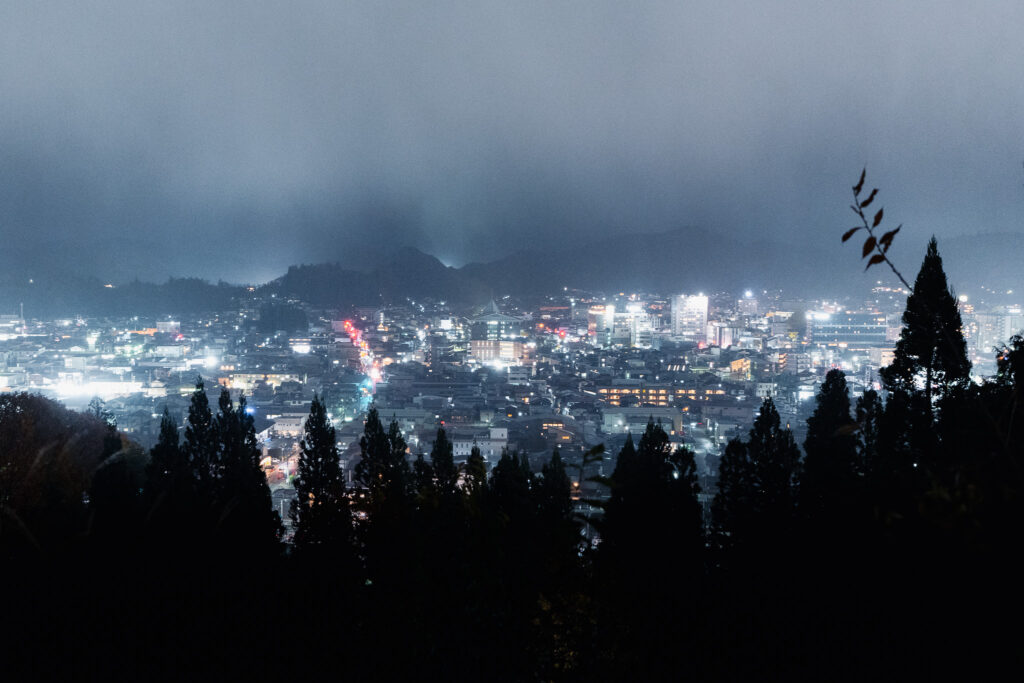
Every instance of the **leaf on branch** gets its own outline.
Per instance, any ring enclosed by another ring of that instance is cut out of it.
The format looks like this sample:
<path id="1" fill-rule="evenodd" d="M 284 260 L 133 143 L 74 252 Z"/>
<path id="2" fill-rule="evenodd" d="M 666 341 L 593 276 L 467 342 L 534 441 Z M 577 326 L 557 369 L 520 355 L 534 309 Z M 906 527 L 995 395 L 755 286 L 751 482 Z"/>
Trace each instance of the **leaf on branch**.
<path id="1" fill-rule="evenodd" d="M 900 230 L 902 226 L 902 223 L 895 229 L 885 233 L 879 240 L 879 244 L 883 246 L 883 252 L 887 252 L 888 248 L 890 247 L 894 237 Z"/>
<path id="2" fill-rule="evenodd" d="M 872 227 L 877 227 L 880 223 L 882 219 L 884 211 L 884 208 L 879 210 L 875 216 Z"/>
<path id="3" fill-rule="evenodd" d="M 858 230 L 862 229 L 863 226 L 858 226 L 851 229 L 844 233 L 842 237 L 842 243 L 848 241 Z"/>
<path id="4" fill-rule="evenodd" d="M 885 258 L 882 254 L 875 254 L 869 261 L 865 269 L 866 270 L 873 265 L 884 262 Z"/>
<path id="5" fill-rule="evenodd" d="M 860 178 L 856 186 L 853 187 L 853 191 L 855 196 L 859 195 L 863 187 L 865 181 L 866 171 L 866 166 L 862 171 Z"/>
<path id="6" fill-rule="evenodd" d="M 879 189 L 874 188 L 871 192 L 866 200 L 860 203 L 860 208 L 865 208 L 871 204 L 877 193 Z"/>
<path id="7" fill-rule="evenodd" d="M 873 235 L 864 242 L 862 253 L 862 258 L 867 257 L 870 252 L 875 248 L 876 244 L 876 239 Z"/>

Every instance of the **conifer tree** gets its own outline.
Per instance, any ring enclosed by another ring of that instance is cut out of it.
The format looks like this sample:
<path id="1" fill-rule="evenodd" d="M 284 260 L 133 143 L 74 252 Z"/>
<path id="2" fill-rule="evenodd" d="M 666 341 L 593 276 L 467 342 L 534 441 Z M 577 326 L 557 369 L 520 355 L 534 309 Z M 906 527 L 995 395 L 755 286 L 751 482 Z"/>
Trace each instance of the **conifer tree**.
<path id="1" fill-rule="evenodd" d="M 367 516 L 358 529 L 366 557 L 367 569 L 372 581 L 388 585 L 391 589 L 408 584 L 402 574 L 408 570 L 414 547 L 414 525 L 412 517 L 415 512 L 415 484 L 406 455 L 407 445 L 395 420 L 386 432 L 374 407 L 368 413 L 363 436 L 360 441 L 361 459 L 354 469 L 354 479 L 366 489 L 365 498 L 358 499 L 359 507 Z"/>
<path id="2" fill-rule="evenodd" d="M 636 449 L 629 437 L 620 453 L 611 481 L 612 487 L 611 495 L 605 506 L 605 515 L 602 531 L 602 554 L 614 572 L 630 572 L 635 562 L 652 570 L 651 579 L 659 572 L 690 573 L 703 562 L 703 524 L 697 496 L 700 490 L 697 484 L 696 467 L 692 452 L 685 448 L 673 449 L 667 434 L 660 424 L 649 421 Z"/>
<path id="3" fill-rule="evenodd" d="M 804 445 L 805 455 L 799 487 L 801 516 L 816 528 L 818 534 L 841 533 L 838 529 L 828 529 L 828 525 L 836 525 L 838 516 L 846 516 L 860 499 L 862 476 L 862 467 L 858 456 L 855 426 L 850 414 L 849 391 L 844 373 L 834 368 L 828 372 L 818 392 L 816 409 L 807 421 L 808 429 Z"/>
<path id="4" fill-rule="evenodd" d="M 746 442 L 734 440 L 728 445 L 720 466 L 719 489 L 713 504 L 713 513 L 717 539 L 724 548 L 764 550 L 788 536 L 795 518 L 796 484 L 800 461 L 800 455 L 790 430 L 781 427 L 781 419 L 770 397 L 765 399 Z"/>
<path id="5" fill-rule="evenodd" d="M 530 470 L 526 457 L 505 450 L 492 472 L 489 484 L 489 497 L 499 514 L 505 522 L 518 522 L 529 518 L 532 511 L 531 489 L 534 485 L 534 476 Z"/>
<path id="6" fill-rule="evenodd" d="M 464 468 L 464 486 L 470 507 L 476 514 L 480 514 L 482 499 L 486 495 L 487 485 L 487 470 L 486 463 L 478 446 L 474 443 Z"/>
<path id="7" fill-rule="evenodd" d="M 237 409 L 233 405 L 228 390 L 224 387 L 219 398 L 219 412 L 215 421 L 216 432 L 219 438 L 218 456 L 216 462 L 217 522 L 218 534 L 238 551 L 245 553 L 270 554 L 279 550 L 279 541 L 282 531 L 279 514 L 273 508 L 270 490 L 264 472 L 260 466 L 261 454 L 256 436 L 253 419 L 246 410 L 246 401 L 244 395 L 240 397 Z"/>
<path id="8" fill-rule="evenodd" d="M 439 493 L 443 496 L 450 496 L 456 494 L 458 490 L 459 471 L 454 462 L 453 445 L 444 428 L 438 428 L 437 437 L 432 448 L 430 460 Z"/>
<path id="9" fill-rule="evenodd" d="M 177 425 L 165 407 L 161 420 L 158 442 L 151 450 L 150 462 L 147 471 L 148 489 L 153 497 L 170 495 L 171 491 L 191 484 L 191 475 L 188 463 L 180 445 Z"/>
<path id="10" fill-rule="evenodd" d="M 422 450 L 416 457 L 412 465 L 412 470 L 415 489 L 421 504 L 429 505 L 433 505 L 437 497 L 437 493 L 434 478 L 434 472 L 431 465 L 427 460 Z"/>
<path id="11" fill-rule="evenodd" d="M 151 450 L 146 476 L 145 500 L 147 505 L 147 524 L 152 542 L 157 545 L 169 544 L 179 551 L 178 545 L 188 534 L 196 532 L 195 525 L 203 523 L 197 519 L 195 480 L 193 470 L 186 453 L 180 445 L 177 425 L 165 407 L 161 421 L 158 442 Z"/>
<path id="12" fill-rule="evenodd" d="M 712 526 L 713 540 L 718 548 L 727 549 L 743 545 L 750 534 L 756 518 L 756 494 L 755 473 L 745 442 L 735 437 L 727 445 L 719 465 L 717 492 L 712 502 Z"/>
<path id="13" fill-rule="evenodd" d="M 884 413 L 884 407 L 877 391 L 867 389 L 858 400 L 855 409 L 855 418 L 858 429 L 857 449 L 858 453 L 858 459 L 863 469 L 867 496 L 872 500 L 876 489 L 877 478 L 882 471 L 880 457 L 882 446 L 879 441 L 880 437 L 881 424 Z"/>
<path id="14" fill-rule="evenodd" d="M 541 517 L 548 522 L 553 522 L 557 520 L 568 519 L 572 511 L 571 484 L 563 461 L 556 446 L 549 462 L 543 465 L 541 477 L 537 488 L 538 498 L 538 505 Z"/>
<path id="15" fill-rule="evenodd" d="M 748 446 L 749 454 L 754 467 L 759 499 L 758 508 L 764 523 L 779 531 L 783 531 L 791 525 L 795 509 L 796 495 L 796 481 L 800 464 L 800 455 L 790 430 L 781 426 L 781 419 L 771 397 L 765 399 L 751 431 Z"/>
<path id="16" fill-rule="evenodd" d="M 943 396 L 954 386 L 963 384 L 968 378 L 970 366 L 966 353 L 966 345 L 962 332 L 962 321 L 956 300 L 949 288 L 935 238 L 931 238 L 912 292 L 908 298 L 902 320 L 904 326 L 896 346 L 893 363 L 882 371 L 882 376 L 889 390 L 916 391 L 918 381 L 923 380 L 924 393 L 929 411 L 934 399 Z"/>
<path id="17" fill-rule="evenodd" d="M 218 466 L 218 452 L 219 440 L 202 379 L 198 378 L 191 398 L 182 450 L 190 465 L 199 505 L 207 507 L 212 506 L 215 490 L 215 470 Z"/>
<path id="18" fill-rule="evenodd" d="M 296 499 L 292 503 L 290 514 L 294 527 L 294 545 L 298 553 L 335 554 L 343 552 L 351 537 L 352 521 L 348 498 L 345 494 L 344 478 L 337 446 L 335 430 L 329 419 L 322 399 L 314 394 L 309 415 L 305 423 L 297 474 L 295 478 Z"/>

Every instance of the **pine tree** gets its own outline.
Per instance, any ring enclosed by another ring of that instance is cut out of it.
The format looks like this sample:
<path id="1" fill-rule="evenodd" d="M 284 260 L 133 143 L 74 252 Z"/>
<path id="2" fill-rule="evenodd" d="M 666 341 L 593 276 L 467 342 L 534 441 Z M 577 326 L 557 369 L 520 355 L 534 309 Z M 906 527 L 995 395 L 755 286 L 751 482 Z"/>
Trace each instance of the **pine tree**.
<path id="1" fill-rule="evenodd" d="M 219 441 L 216 474 L 217 535 L 225 539 L 227 545 L 242 553 L 272 554 L 278 551 L 282 529 L 279 514 L 274 510 L 268 482 L 260 465 L 261 455 L 255 432 L 253 418 L 247 413 L 245 395 L 240 397 L 237 409 L 233 405 L 227 388 L 221 392 L 215 426 Z"/>
<path id="2" fill-rule="evenodd" d="M 358 506 L 367 518 L 357 528 L 366 556 L 367 569 L 373 582 L 387 585 L 393 590 L 408 583 L 403 577 L 403 572 L 407 571 L 414 552 L 415 483 L 406 456 L 407 445 L 395 420 L 386 432 L 374 407 L 368 413 L 363 436 L 360 441 L 361 459 L 354 469 L 354 477 L 357 483 L 366 489 L 364 498 L 358 499 Z"/>
<path id="3" fill-rule="evenodd" d="M 216 471 L 219 467 L 219 457 L 218 450 L 219 440 L 202 379 L 198 378 L 190 401 L 184 442 L 181 448 L 190 465 L 198 499 L 197 503 L 201 506 L 209 508 L 214 504 Z"/>
<path id="4" fill-rule="evenodd" d="M 696 474 L 696 464 L 692 452 L 685 448 L 673 449 L 663 426 L 650 421 L 635 450 L 629 437 L 621 451 L 611 479 L 612 488 L 611 495 L 605 506 L 605 515 L 602 527 L 602 554 L 613 572 L 629 574 L 631 565 L 645 566 L 652 572 L 649 577 L 654 581 L 660 572 L 665 579 L 669 574 L 691 574 L 704 562 L 701 554 L 704 544 L 702 515 L 697 496 L 700 490 Z"/>
<path id="5" fill-rule="evenodd" d="M 297 474 L 295 478 L 296 499 L 291 503 L 290 516 L 294 525 L 294 543 L 297 553 L 335 554 L 345 550 L 351 536 L 352 520 L 348 499 L 345 493 L 344 478 L 337 446 L 335 429 L 328 418 L 324 402 L 314 394 L 309 415 L 305 423 Z"/>
<path id="6" fill-rule="evenodd" d="M 764 400 L 746 443 L 735 440 L 728 445 L 720 466 L 719 487 L 713 506 L 717 539 L 723 547 L 766 551 L 787 538 L 795 520 L 796 483 L 800 462 L 800 455 L 790 430 L 781 428 L 781 419 L 770 396 Z"/>
<path id="7" fill-rule="evenodd" d="M 480 514 L 481 503 L 486 494 L 487 486 L 487 470 L 486 463 L 478 446 L 474 442 L 470 455 L 467 459 L 464 470 L 464 486 L 469 504 L 476 514 Z"/>
<path id="8" fill-rule="evenodd" d="M 771 397 L 765 399 L 751 431 L 748 446 L 749 454 L 754 466 L 759 499 L 759 511 L 765 524 L 779 531 L 785 531 L 791 524 L 795 510 L 796 483 L 800 462 L 800 455 L 790 430 L 781 428 L 781 419 Z"/>
<path id="9" fill-rule="evenodd" d="M 453 445 L 444 428 L 439 428 L 431 453 L 431 464 L 436 481 L 437 489 L 442 496 L 452 496 L 458 492 L 459 471 L 454 462 L 453 451 Z"/>
<path id="10" fill-rule="evenodd" d="M 534 476 L 530 470 L 526 457 L 505 450 L 493 470 L 489 484 L 489 497 L 501 517 L 506 523 L 522 521 L 530 517 L 533 508 L 531 494 L 531 490 L 534 486 Z"/>
<path id="11" fill-rule="evenodd" d="M 727 445 L 719 465 L 717 492 L 712 502 L 712 529 L 714 544 L 720 549 L 727 549 L 744 545 L 747 539 L 751 535 L 756 517 L 756 488 L 754 468 L 745 443 L 737 438 L 733 438 Z"/>
<path id="12" fill-rule="evenodd" d="M 563 461 L 556 447 L 550 461 L 543 465 L 541 477 L 537 488 L 538 506 L 542 519 L 550 523 L 559 520 L 568 519 L 572 511 L 571 484 Z"/>
<path id="13" fill-rule="evenodd" d="M 949 288 L 934 236 L 929 242 L 927 251 L 902 318 L 904 326 L 896 346 L 893 363 L 881 372 L 888 389 L 914 392 L 917 388 L 917 382 L 923 380 L 926 403 L 930 413 L 933 399 L 943 396 L 955 385 L 961 385 L 968 380 L 970 365 L 966 353 L 966 345 L 962 332 L 962 321 L 956 300 Z"/>
<path id="14" fill-rule="evenodd" d="M 804 445 L 805 455 L 799 487 L 801 515 L 805 522 L 815 527 L 818 537 L 828 534 L 840 534 L 843 530 L 828 528 L 839 523 L 839 517 L 846 518 L 860 499 L 863 469 L 858 454 L 855 433 L 856 426 L 850 415 L 849 391 L 844 373 L 836 368 L 828 372 L 818 392 L 816 409 L 807 421 L 808 431 Z"/>
<path id="15" fill-rule="evenodd" d="M 434 471 L 431 465 L 427 460 L 423 452 L 419 452 L 413 462 L 412 467 L 414 486 L 421 504 L 431 506 L 436 504 L 437 492 L 434 477 Z"/>
<path id="16" fill-rule="evenodd" d="M 197 520 L 195 481 L 192 468 L 187 455 L 180 445 L 177 425 L 165 407 L 161 421 L 158 442 L 151 450 L 146 476 L 145 499 L 147 507 L 147 523 L 150 539 L 154 546 L 168 545 L 180 552 L 179 545 L 191 534 L 196 532 L 195 524 L 204 523 Z"/>

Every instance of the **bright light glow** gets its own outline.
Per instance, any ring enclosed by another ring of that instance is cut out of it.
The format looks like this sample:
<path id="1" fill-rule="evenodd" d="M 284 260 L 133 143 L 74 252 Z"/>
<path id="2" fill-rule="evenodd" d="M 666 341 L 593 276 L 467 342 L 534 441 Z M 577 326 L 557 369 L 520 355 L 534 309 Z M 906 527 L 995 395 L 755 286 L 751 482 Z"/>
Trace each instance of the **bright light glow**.
<path id="1" fill-rule="evenodd" d="M 52 385 L 52 389 L 57 396 L 62 399 L 73 398 L 87 398 L 95 396 L 105 400 L 142 392 L 143 382 L 92 381 L 79 383 L 68 381 L 63 381 Z"/>
<path id="2" fill-rule="evenodd" d="M 292 351 L 297 354 L 307 354 L 311 351 L 311 347 L 309 343 L 297 343 L 292 345 Z"/>
<path id="3" fill-rule="evenodd" d="M 750 290 L 746 290 L 744 294 L 745 298 L 749 299 L 753 297 L 753 292 Z"/>
<path id="4" fill-rule="evenodd" d="M 219 358 L 211 355 L 212 356 L 207 356 L 204 360 L 205 367 L 210 368 L 214 368 L 218 366 L 219 362 Z"/>

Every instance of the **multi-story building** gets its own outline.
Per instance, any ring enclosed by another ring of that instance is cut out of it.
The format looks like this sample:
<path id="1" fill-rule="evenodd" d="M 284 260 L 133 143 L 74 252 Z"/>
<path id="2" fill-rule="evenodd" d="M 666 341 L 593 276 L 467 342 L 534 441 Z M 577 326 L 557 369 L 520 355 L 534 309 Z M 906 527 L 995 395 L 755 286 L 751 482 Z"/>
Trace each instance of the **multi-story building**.
<path id="1" fill-rule="evenodd" d="M 672 298 L 672 331 L 674 336 L 680 337 L 699 342 L 705 341 L 707 328 L 709 303 L 708 297 L 702 294 L 696 295 L 679 295 Z"/>

